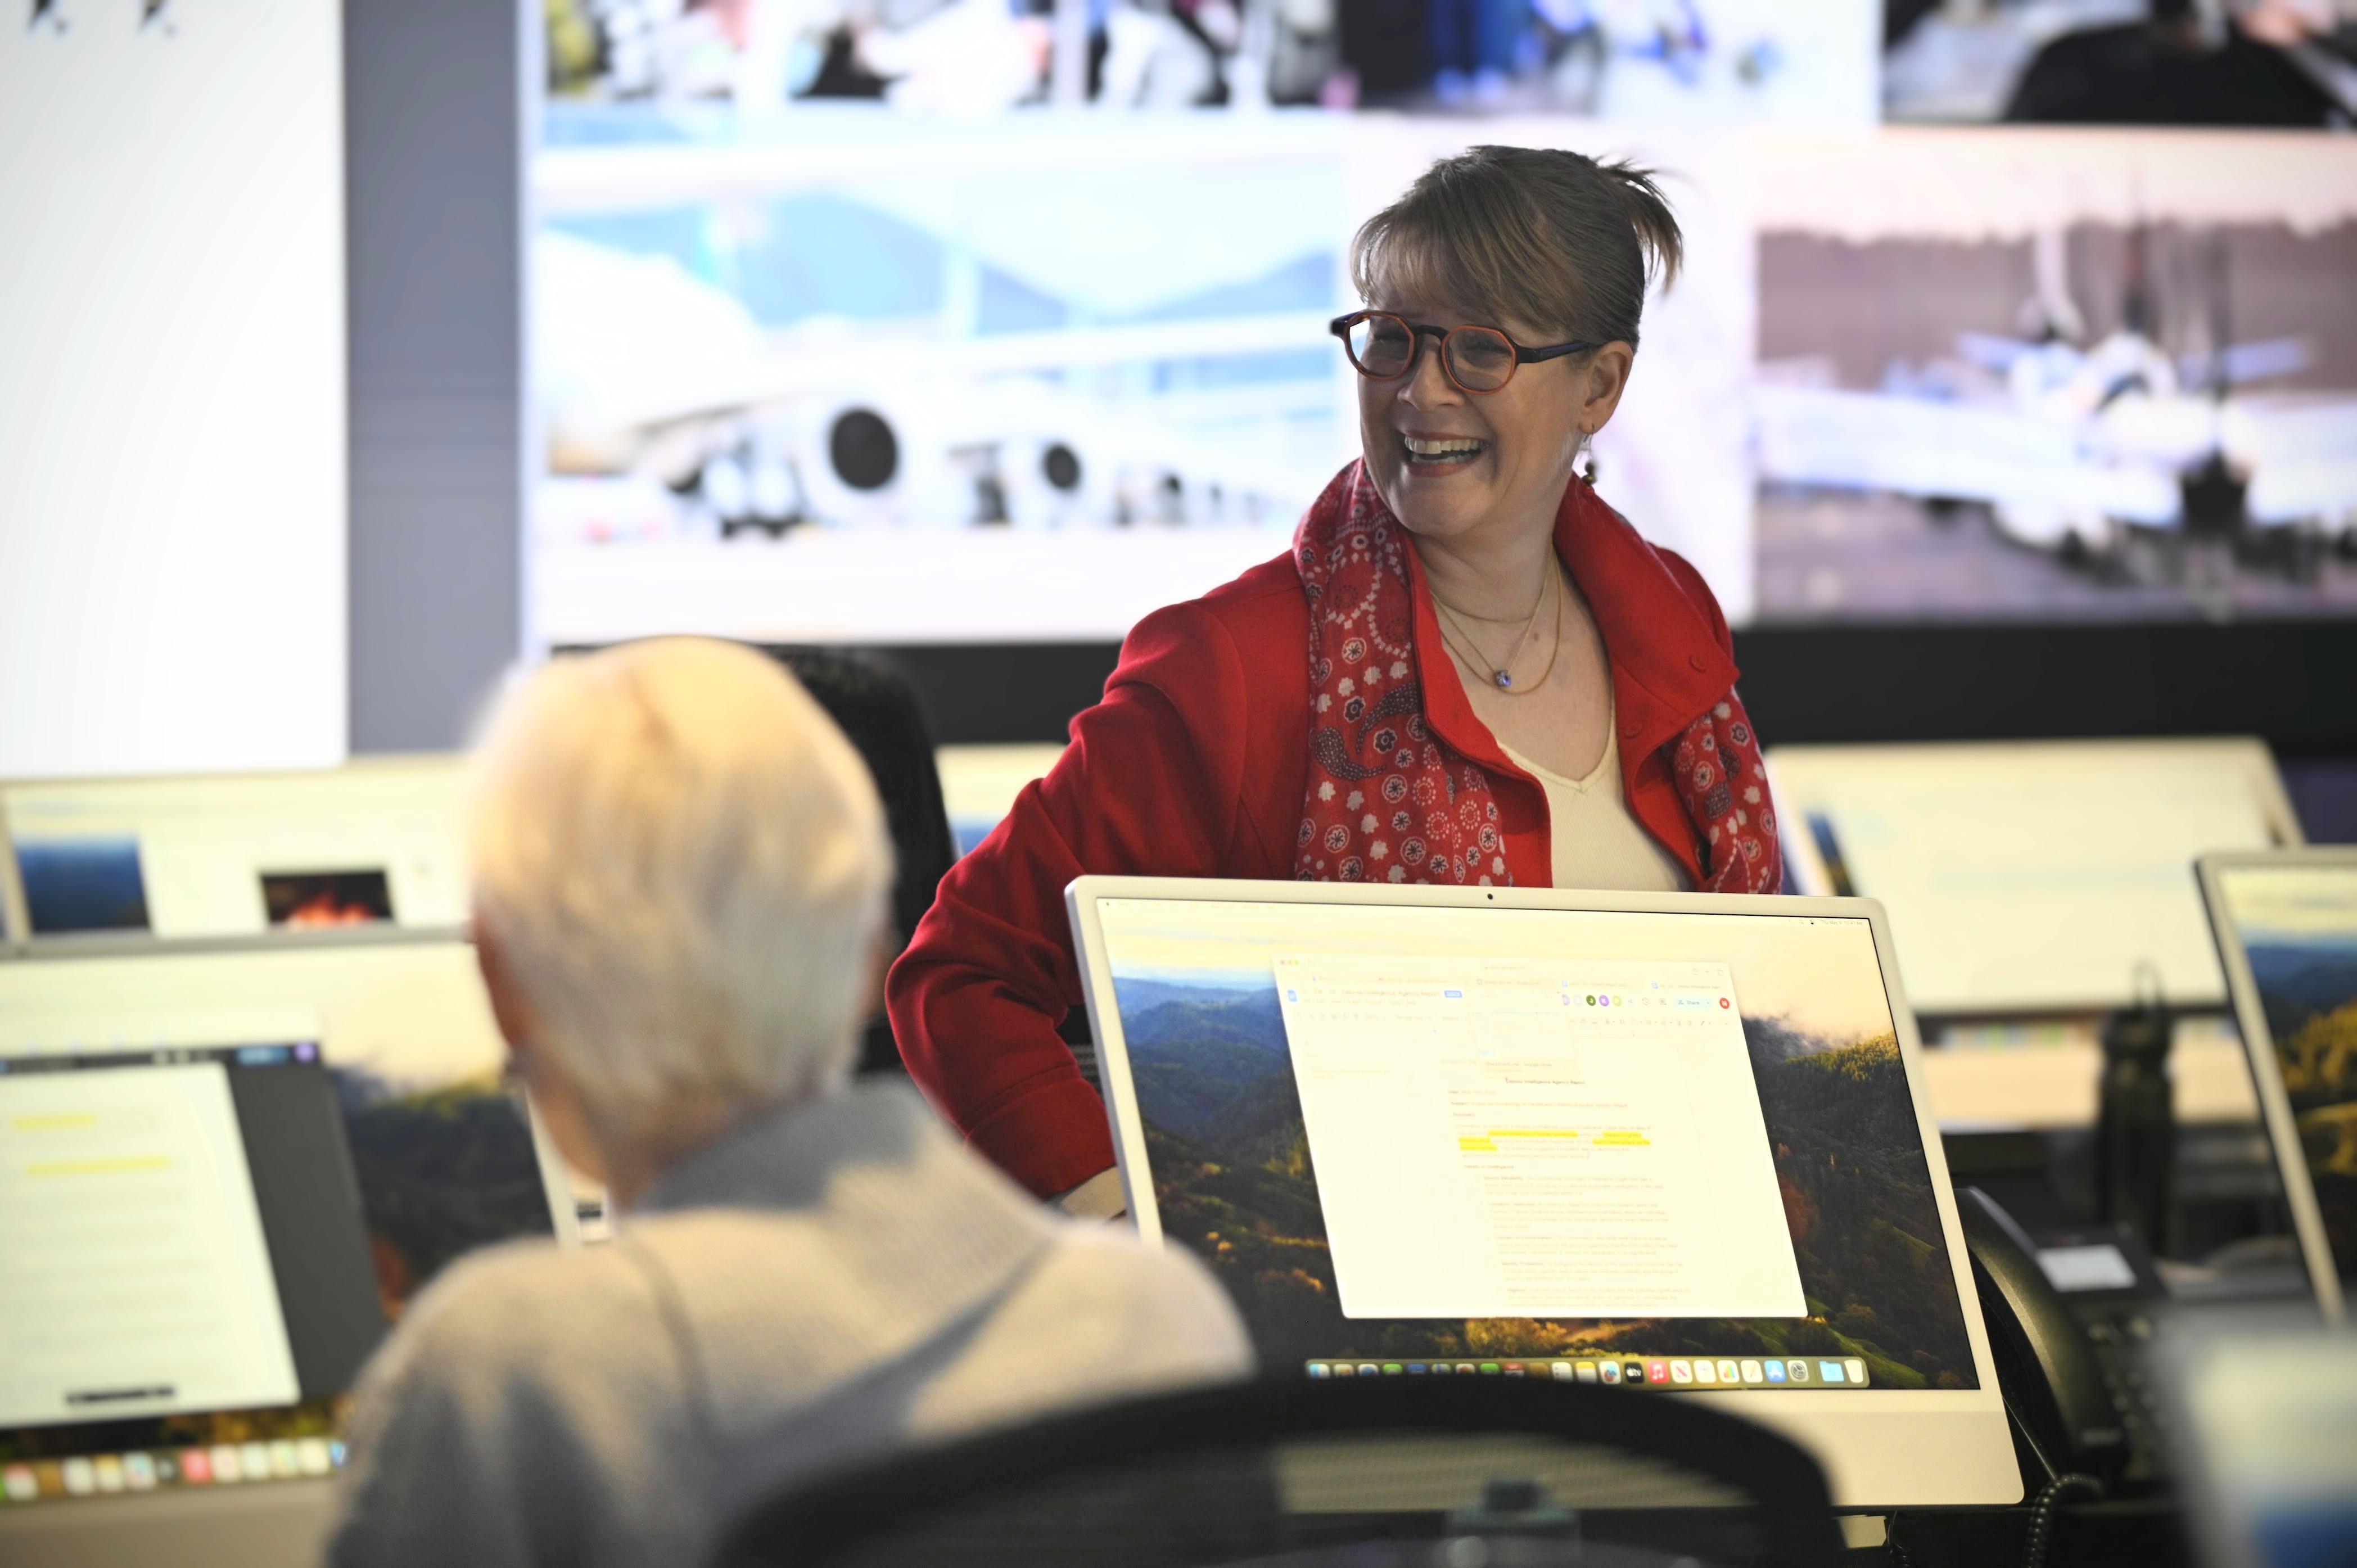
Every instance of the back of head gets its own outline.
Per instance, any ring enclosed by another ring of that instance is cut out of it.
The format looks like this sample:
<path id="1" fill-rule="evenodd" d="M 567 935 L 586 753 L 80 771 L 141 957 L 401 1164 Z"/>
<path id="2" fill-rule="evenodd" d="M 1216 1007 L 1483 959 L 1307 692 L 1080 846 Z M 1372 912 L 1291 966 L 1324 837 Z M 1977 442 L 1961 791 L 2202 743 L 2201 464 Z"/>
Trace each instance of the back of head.
<path id="1" fill-rule="evenodd" d="M 533 1018 L 533 1045 L 561 1064 L 589 1112 L 611 1131 L 630 1134 L 660 1124 L 677 1109 L 789 1101 L 830 1086 L 848 1070 L 891 879 L 892 858 L 878 796 L 858 755 L 813 699 L 775 661 L 735 644 L 676 638 L 554 660 L 509 689 L 494 710 L 474 758 L 468 837 L 478 918 L 496 941 Z"/>
<path id="2" fill-rule="evenodd" d="M 1489 326 L 1514 319 L 1572 341 L 1638 343 L 1644 295 L 1651 280 L 1673 281 L 1684 256 L 1681 231 L 1652 172 L 1625 162 L 1603 162 L 1566 150 L 1484 145 L 1435 162 L 1399 199 L 1361 226 L 1351 245 L 1352 274 L 1361 296 L 1372 302 L 1384 293 L 1448 299 L 1482 313 Z"/>
<path id="3" fill-rule="evenodd" d="M 915 690 L 895 669 L 868 655 L 812 647 L 779 650 L 777 655 L 836 724 L 866 761 L 882 799 L 897 862 L 888 950 L 896 959 L 935 899 L 938 885 L 957 859 L 957 846 L 946 811 L 934 746 Z M 862 1038 L 858 1067 L 862 1073 L 906 1071 L 888 1023 L 880 1011 L 869 1020 Z"/>

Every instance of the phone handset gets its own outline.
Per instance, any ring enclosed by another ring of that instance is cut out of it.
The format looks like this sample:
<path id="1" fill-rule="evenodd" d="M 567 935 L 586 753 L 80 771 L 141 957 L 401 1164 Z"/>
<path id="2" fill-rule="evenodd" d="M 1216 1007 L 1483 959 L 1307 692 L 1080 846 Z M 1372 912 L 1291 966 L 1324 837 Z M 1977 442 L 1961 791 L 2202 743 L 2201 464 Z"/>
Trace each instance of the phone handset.
<path id="1" fill-rule="evenodd" d="M 2130 1455 L 2130 1441 L 2082 1323 L 2045 1275 L 2033 1245 L 2007 1213 L 1976 1187 L 1957 1187 L 1955 1197 L 2004 1402 L 2030 1463 L 2025 1464 L 2026 1477 L 2039 1486 L 2072 1472 L 2094 1476 L 2108 1485 L 2116 1482 Z"/>

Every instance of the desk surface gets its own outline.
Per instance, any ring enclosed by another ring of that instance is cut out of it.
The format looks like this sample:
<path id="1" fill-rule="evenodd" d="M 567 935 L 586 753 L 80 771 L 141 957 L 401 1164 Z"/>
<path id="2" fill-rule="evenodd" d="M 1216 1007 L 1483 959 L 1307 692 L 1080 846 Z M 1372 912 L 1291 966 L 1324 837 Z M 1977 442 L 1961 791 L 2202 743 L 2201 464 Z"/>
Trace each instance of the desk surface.
<path id="1" fill-rule="evenodd" d="M 121 1568 L 124 1564 L 170 1563 L 176 1568 L 312 1568 L 319 1560 L 333 1513 L 336 1482 L 323 1479 L 159 1492 L 148 1496 L 58 1500 L 0 1509 L 0 1561 L 12 1568 Z"/>

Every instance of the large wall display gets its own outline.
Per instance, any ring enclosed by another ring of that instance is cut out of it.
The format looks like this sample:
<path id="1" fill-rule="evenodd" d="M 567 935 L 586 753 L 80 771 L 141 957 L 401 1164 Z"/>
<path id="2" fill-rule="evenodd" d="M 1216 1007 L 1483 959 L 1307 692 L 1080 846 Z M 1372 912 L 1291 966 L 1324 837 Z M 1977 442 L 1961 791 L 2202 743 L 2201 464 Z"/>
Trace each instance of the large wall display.
<path id="1" fill-rule="evenodd" d="M 0 24 L 0 777 L 328 764 L 341 759 L 346 736 L 344 252 L 339 9 L 331 0 L 29 0 Z"/>
<path id="2" fill-rule="evenodd" d="M 985 642 L 1118 639 L 1140 615 L 1283 552 L 1299 513 L 1357 446 L 1354 379 L 1326 323 L 1356 302 L 1344 275 L 1349 234 L 1435 157 L 1480 139 L 1567 145 L 1662 166 L 1691 237 L 1687 273 L 1648 316 L 1643 373 L 1595 454 L 1610 494 L 1654 535 L 1691 554 L 1738 616 L 1749 606 L 1749 488 L 1742 391 L 1749 357 L 1752 255 L 1729 144 L 1574 121 L 1269 113 L 1008 113 L 954 122 L 857 105 L 805 106 L 764 122 L 653 106 L 556 106 L 535 172 L 534 338 L 546 465 L 534 517 L 534 619 L 553 645 L 693 628 L 770 641 Z"/>
<path id="3" fill-rule="evenodd" d="M 1146 612 L 1280 553 L 1300 511 L 1357 446 L 1354 381 L 1324 323 L 1357 303 L 1344 264 L 1351 232 L 1436 157 L 1483 141 L 1570 146 L 1658 168 L 1690 237 L 1686 273 L 1650 302 L 1635 382 L 1595 452 L 1600 489 L 1645 532 L 1694 560 L 1738 626 L 2340 617 L 2357 603 L 2357 145 L 2298 133 L 1872 129 L 1874 17 L 1845 4 L 1760 14 L 1700 5 L 1714 48 L 1761 27 L 1753 68 L 1674 70 L 1598 41 L 1635 25 L 1609 5 L 1584 10 L 1611 93 L 1570 93 L 1550 5 L 1522 6 L 1501 75 L 1447 64 L 1441 4 L 1377 49 L 1373 5 L 1341 7 L 1333 48 L 1293 54 L 1316 6 L 1023 6 L 744 3 L 667 12 L 616 5 L 555 14 L 544 144 L 534 166 L 533 338 L 545 467 L 533 506 L 533 621 L 549 645 L 690 629 L 768 640 L 932 644 L 1110 642 Z M 1775 96 L 1770 56 L 1817 82 L 1812 113 Z M 1678 80 L 1682 115 L 1635 85 Z"/>
<path id="4" fill-rule="evenodd" d="M 1866 124 L 1875 117 L 1878 16 L 1872 0 L 565 0 L 548 8 L 548 105 L 533 175 L 533 337 L 545 463 L 533 519 L 533 633 L 550 646 L 688 628 L 770 640 L 963 644 L 1116 639 L 1142 614 L 1282 552 L 1301 510 L 1357 446 L 1353 379 L 1325 323 L 1356 303 L 1345 275 L 1349 234 L 1436 156 L 1484 140 L 1571 145 L 1663 168 L 1691 238 L 1687 275 L 1647 317 L 1645 371 L 1595 455 L 1609 493 L 1652 534 L 1692 555 L 1738 618 L 1751 606 L 1750 488 L 1743 391 L 1750 352 L 1753 260 L 1732 150 L 1691 127 L 1731 124 Z"/>

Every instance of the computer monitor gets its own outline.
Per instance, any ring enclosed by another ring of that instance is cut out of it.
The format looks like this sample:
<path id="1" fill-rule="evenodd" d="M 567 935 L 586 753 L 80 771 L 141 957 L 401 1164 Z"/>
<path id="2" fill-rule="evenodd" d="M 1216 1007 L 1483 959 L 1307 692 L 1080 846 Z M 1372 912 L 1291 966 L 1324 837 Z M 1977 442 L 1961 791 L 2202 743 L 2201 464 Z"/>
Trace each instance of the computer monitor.
<path id="1" fill-rule="evenodd" d="M 1710 1399 L 1803 1439 L 1826 1465 L 1836 1500 L 1854 1507 L 2013 1502 L 2020 1482 L 1881 909 L 1870 901 L 1082 877 L 1068 891 L 1122 1179 L 1140 1233 L 1194 1250 L 1231 1291 L 1266 1369 L 1306 1376 L 1544 1376 Z"/>
<path id="2" fill-rule="evenodd" d="M 2349 1282 L 2357 1281 L 2357 847 L 2202 857 L 2198 871 L 2239 1024 L 2307 1272 L 2327 1318 L 2341 1317 Z"/>
<path id="3" fill-rule="evenodd" d="M 206 943 L 92 941 L 0 961 L 0 1250 L 11 1262 L 0 1286 L 0 1485 L 14 1500 L 317 1475 L 333 1466 L 340 1397 L 390 1324 L 434 1275 L 466 1250 L 518 1236 L 575 1234 L 565 1174 L 500 1076 L 502 1054 L 468 944 L 454 936 L 330 932 Z"/>
<path id="4" fill-rule="evenodd" d="M 2205 852 L 2262 849 L 2302 843 L 2299 824 L 2264 743 L 2233 738 L 2154 741 L 2025 742 L 1772 747 L 1767 757 L 1789 863 L 1800 892 L 1875 897 L 1889 909 L 1910 999 L 1925 1015 L 2101 1012 L 2130 1004 L 2151 984 L 2173 1005 L 2221 1007 L 2225 991 L 2190 867 Z"/>
<path id="5" fill-rule="evenodd" d="M 2357 1338 L 2281 1312 L 2249 1309 L 2177 1318 L 2164 1326 L 2147 1365 L 2170 1428 L 2173 1490 L 2180 1501 L 2195 1561 L 2213 1568 L 2313 1568 L 2349 1562 L 2351 1542 L 2357 1540 L 2357 1444 L 2350 1440 L 2349 1412 L 2357 1406 Z"/>
<path id="6" fill-rule="evenodd" d="M 142 930 L 164 938 L 239 936 L 271 930 L 368 924 L 428 929 L 455 926 L 466 919 L 468 897 L 459 840 L 459 762 L 454 756 L 367 759 L 330 770 L 0 784 L 0 909 L 12 940 Z"/>
<path id="7" fill-rule="evenodd" d="M 949 745 L 937 747 L 936 754 L 946 810 L 960 855 L 979 845 L 1008 813 L 1021 790 L 1050 771 L 1063 754 L 1063 745 L 1052 744 Z"/>

